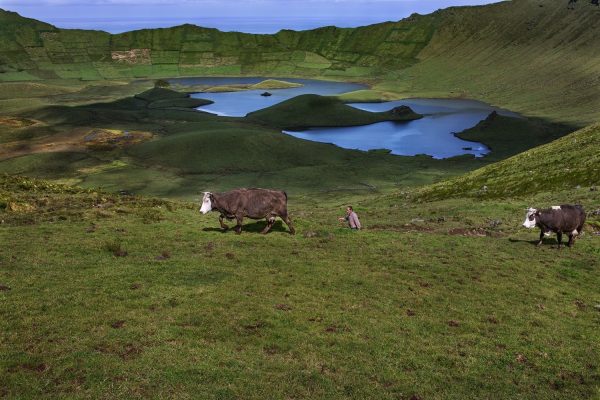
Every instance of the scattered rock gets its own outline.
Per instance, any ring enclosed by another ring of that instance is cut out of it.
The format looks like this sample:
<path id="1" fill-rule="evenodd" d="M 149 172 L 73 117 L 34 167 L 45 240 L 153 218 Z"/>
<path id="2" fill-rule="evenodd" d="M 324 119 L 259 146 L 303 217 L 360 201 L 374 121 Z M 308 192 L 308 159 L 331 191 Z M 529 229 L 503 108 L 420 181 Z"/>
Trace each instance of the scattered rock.
<path id="1" fill-rule="evenodd" d="M 114 252 L 113 251 L 113 255 L 117 257 L 124 257 L 128 255 L 128 252 L 126 250 L 120 249 Z"/>
<path id="2" fill-rule="evenodd" d="M 407 309 L 406 311 L 406 315 L 409 316 L 414 316 L 416 315 L 415 311 L 414 311 L 411 309 Z"/>
<path id="3" fill-rule="evenodd" d="M 471 147 L 462 147 L 462 150 L 471 151 L 474 149 Z"/>
<path id="4" fill-rule="evenodd" d="M 522 364 L 523 364 L 527 363 L 527 359 L 524 355 L 520 354 L 517 354 L 516 359 L 516 361 Z"/>
<path id="5" fill-rule="evenodd" d="M 244 329 L 251 331 L 255 331 L 266 326 L 265 322 L 262 321 L 258 321 L 252 324 L 244 325 Z"/>
<path id="6" fill-rule="evenodd" d="M 118 320 L 111 324 L 111 327 L 115 329 L 119 329 L 123 327 L 125 323 L 125 320 Z"/>
<path id="7" fill-rule="evenodd" d="M 457 327 L 461 324 L 457 321 L 455 320 L 451 320 L 447 322 L 450 327 Z"/>
<path id="8" fill-rule="evenodd" d="M 165 260 L 171 258 L 171 255 L 169 251 L 162 251 L 161 254 L 155 257 L 155 260 L 162 261 L 160 260 Z"/>
<path id="9" fill-rule="evenodd" d="M 448 234 L 451 235 L 472 236 L 483 237 L 488 236 L 493 235 L 485 230 L 486 229 L 480 228 L 469 229 L 463 228 L 453 228 L 448 231 Z"/>
<path id="10" fill-rule="evenodd" d="M 8 286 L 0 284 L 0 291 L 8 291 L 12 289 Z"/>
<path id="11" fill-rule="evenodd" d="M 390 110 L 390 113 L 394 115 L 404 115 L 408 114 L 413 113 L 413 111 L 410 107 L 403 105 L 402 106 L 394 107 L 394 108 Z"/>
<path id="12" fill-rule="evenodd" d="M 118 353 L 121 358 L 125 360 L 129 360 L 134 358 L 138 356 L 142 352 L 142 348 L 139 346 L 131 343 L 126 345 L 124 349 Z"/>
<path id="13" fill-rule="evenodd" d="M 41 364 L 22 364 L 21 367 L 22 369 L 34 372 L 41 373 L 46 372 L 49 368 L 48 364 L 43 363 L 39 363 Z"/>
<path id="14" fill-rule="evenodd" d="M 226 253 L 225 256 L 226 258 L 231 260 L 235 259 L 235 255 L 232 253 Z"/>
<path id="15" fill-rule="evenodd" d="M 307 231 L 302 235 L 306 238 L 310 238 L 315 237 L 318 235 L 317 232 L 313 231 Z"/>
<path id="16" fill-rule="evenodd" d="M 583 310 L 586 309 L 586 304 L 582 301 L 578 299 L 573 303 L 577 306 L 577 307 L 579 310 Z"/>
<path id="17" fill-rule="evenodd" d="M 261 96 L 266 97 L 272 96 L 273 95 L 269 92 L 263 92 L 262 94 L 261 92 Z"/>
<path id="18" fill-rule="evenodd" d="M 489 222 L 490 229 L 491 228 L 495 228 L 499 227 L 502 223 L 502 221 L 500 220 L 493 220 Z"/>

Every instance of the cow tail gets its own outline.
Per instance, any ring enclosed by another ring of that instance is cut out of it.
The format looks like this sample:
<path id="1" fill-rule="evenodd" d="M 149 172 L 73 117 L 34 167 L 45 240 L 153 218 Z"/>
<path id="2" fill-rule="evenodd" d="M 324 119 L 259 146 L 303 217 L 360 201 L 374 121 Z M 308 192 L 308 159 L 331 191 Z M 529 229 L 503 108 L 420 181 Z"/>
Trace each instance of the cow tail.
<path id="1" fill-rule="evenodd" d="M 284 197 L 285 195 L 286 203 L 288 199 L 288 196 L 286 192 L 284 191 L 283 190 Z"/>

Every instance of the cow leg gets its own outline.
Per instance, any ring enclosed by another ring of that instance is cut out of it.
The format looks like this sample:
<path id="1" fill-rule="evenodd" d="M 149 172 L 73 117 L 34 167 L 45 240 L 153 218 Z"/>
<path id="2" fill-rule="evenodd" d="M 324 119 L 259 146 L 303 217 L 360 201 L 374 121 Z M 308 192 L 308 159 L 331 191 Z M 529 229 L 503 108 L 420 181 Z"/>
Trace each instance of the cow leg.
<path id="1" fill-rule="evenodd" d="M 292 224 L 292 222 L 287 213 L 283 215 L 281 215 L 281 217 L 284 221 L 288 227 L 290 231 L 290 234 L 294 235 L 295 234 L 295 230 Z"/>
<path id="2" fill-rule="evenodd" d="M 544 231 L 542 228 L 540 232 L 539 240 L 536 246 L 541 246 L 543 242 L 543 238 L 545 235 L 544 236 Z"/>
<path id="3" fill-rule="evenodd" d="M 265 234 L 269 232 L 273 225 L 275 221 L 275 217 L 274 216 L 270 216 L 268 217 L 267 218 L 267 226 L 260 232 L 263 234 Z"/>
<path id="4" fill-rule="evenodd" d="M 236 218 L 237 224 L 234 229 L 237 235 L 242 233 L 242 229 L 243 215 L 236 215 Z"/>
<path id="5" fill-rule="evenodd" d="M 576 236 L 572 233 L 569 233 L 568 235 L 569 239 L 567 245 L 568 247 L 572 247 L 574 240 L 574 236 Z"/>
<path id="6" fill-rule="evenodd" d="M 224 218 L 225 218 L 223 214 L 222 213 L 219 217 L 219 221 L 221 228 L 225 231 L 229 229 L 228 224 L 227 226 L 224 222 Z"/>
<path id="7" fill-rule="evenodd" d="M 558 246 L 559 250 L 562 246 L 562 232 L 559 230 L 557 233 L 557 238 Z"/>

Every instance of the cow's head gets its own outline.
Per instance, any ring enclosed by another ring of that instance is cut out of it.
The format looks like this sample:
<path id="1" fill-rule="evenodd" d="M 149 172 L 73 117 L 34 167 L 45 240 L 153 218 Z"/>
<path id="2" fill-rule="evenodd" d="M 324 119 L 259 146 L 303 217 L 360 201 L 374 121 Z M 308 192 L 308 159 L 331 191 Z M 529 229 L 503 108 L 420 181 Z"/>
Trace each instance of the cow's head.
<path id="1" fill-rule="evenodd" d="M 529 208 L 527 211 L 526 217 L 523 226 L 527 228 L 534 228 L 536 225 L 536 218 L 539 214 L 539 211 L 533 208 Z"/>
<path id="2" fill-rule="evenodd" d="M 205 192 L 202 201 L 201 206 L 199 210 L 201 213 L 205 214 L 211 211 L 212 210 L 212 206 L 213 194 L 209 192 Z"/>

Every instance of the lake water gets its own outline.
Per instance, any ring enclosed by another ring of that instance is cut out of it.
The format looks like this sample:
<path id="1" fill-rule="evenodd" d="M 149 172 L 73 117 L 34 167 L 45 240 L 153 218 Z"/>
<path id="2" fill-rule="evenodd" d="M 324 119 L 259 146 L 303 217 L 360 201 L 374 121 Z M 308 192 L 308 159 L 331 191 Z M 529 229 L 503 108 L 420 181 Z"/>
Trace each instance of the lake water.
<path id="1" fill-rule="evenodd" d="M 335 95 L 366 88 L 364 85 L 351 83 L 300 79 L 285 78 L 285 82 L 299 83 L 304 85 L 296 88 L 265 90 L 252 90 L 237 92 L 213 93 L 193 93 L 191 97 L 210 100 L 216 102 L 197 109 L 223 116 L 232 116 L 239 117 L 244 116 L 253 111 L 262 109 L 303 94 Z M 184 78 L 170 81 L 174 81 L 184 85 L 197 84 L 207 85 L 252 84 L 258 83 L 268 78 L 252 77 L 254 78 Z M 272 96 L 260 96 L 266 91 L 270 92 Z"/>
<path id="2" fill-rule="evenodd" d="M 348 105 L 371 112 L 386 111 L 401 105 L 406 105 L 425 117 L 419 120 L 404 122 L 382 122 L 364 126 L 329 128 L 313 128 L 301 131 L 284 131 L 283 133 L 302 139 L 333 144 L 344 148 L 361 150 L 388 149 L 395 155 L 409 155 L 425 154 L 441 159 L 470 153 L 478 158 L 491 151 L 483 144 L 459 139 L 454 134 L 474 126 L 494 111 L 502 115 L 518 117 L 516 113 L 494 107 L 480 101 L 460 99 L 407 99 L 403 100 L 379 103 L 356 103 Z M 266 97 L 259 96 L 264 90 L 221 93 L 194 93 L 192 97 L 208 99 L 215 102 L 211 105 L 200 107 L 199 110 L 221 115 L 242 117 L 250 112 L 265 108 L 301 94 L 332 95 L 365 88 L 360 84 L 286 78 L 285 81 L 302 83 L 304 87 L 287 89 L 269 90 L 272 96 Z M 183 78 L 176 81 L 181 84 L 197 84 L 216 85 L 256 83 L 268 78 Z"/>
<path id="3" fill-rule="evenodd" d="M 474 126 L 494 111 L 502 115 L 518 117 L 516 113 L 494 107 L 479 101 L 459 99 L 406 99 L 406 100 L 378 103 L 367 103 L 349 104 L 357 108 L 373 112 L 386 111 L 401 105 L 406 105 L 418 113 L 424 115 L 422 119 L 405 122 L 382 122 L 363 126 L 332 128 L 313 128 L 299 132 L 289 131 L 284 132 L 302 139 L 327 143 L 333 143 L 341 147 L 360 150 L 389 149 L 393 155 L 409 155 L 426 154 L 436 158 L 446 158 L 464 154 L 471 154 L 477 157 L 483 156 L 491 151 L 483 144 L 459 139 L 454 134 Z"/>

